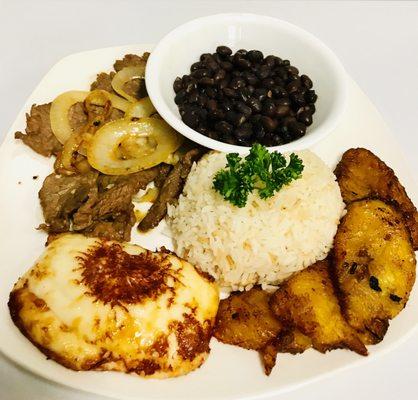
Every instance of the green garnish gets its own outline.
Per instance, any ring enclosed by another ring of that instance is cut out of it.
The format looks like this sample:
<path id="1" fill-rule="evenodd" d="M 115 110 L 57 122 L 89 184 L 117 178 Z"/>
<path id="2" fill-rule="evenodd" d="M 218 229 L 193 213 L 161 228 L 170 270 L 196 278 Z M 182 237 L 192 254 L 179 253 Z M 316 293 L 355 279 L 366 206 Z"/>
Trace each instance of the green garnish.
<path id="1" fill-rule="evenodd" d="M 260 144 L 254 144 L 251 149 L 249 154 L 243 159 L 236 153 L 231 153 L 226 156 L 227 162 L 225 169 L 219 170 L 216 174 L 213 181 L 213 188 L 223 196 L 225 200 L 241 208 L 245 206 L 249 195 L 253 190 L 257 190 L 260 198 L 265 199 L 271 197 L 283 187 L 301 176 L 304 166 L 301 159 L 294 153 L 291 154 L 288 163 L 282 154 L 277 152 L 269 152 L 266 147 Z"/>

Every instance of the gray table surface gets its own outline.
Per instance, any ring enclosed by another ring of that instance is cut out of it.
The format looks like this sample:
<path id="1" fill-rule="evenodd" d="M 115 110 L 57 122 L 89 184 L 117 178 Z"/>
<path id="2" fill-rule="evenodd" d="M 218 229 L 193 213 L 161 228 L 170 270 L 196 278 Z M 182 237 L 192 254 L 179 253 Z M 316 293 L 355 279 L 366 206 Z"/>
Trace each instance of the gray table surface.
<path id="1" fill-rule="evenodd" d="M 0 110 L 0 140 L 7 131 L 24 102 L 42 77 L 54 63 L 68 54 L 90 49 L 134 43 L 154 43 L 172 28 L 195 17 L 217 13 L 238 11 L 272 15 L 296 24 L 314 33 L 336 52 L 348 71 L 374 103 L 399 141 L 412 171 L 417 173 L 418 127 L 418 2 L 369 2 L 263 1 L 213 0 L 209 1 L 175 0 L 168 1 L 102 0 L 38 0 L 8 1 L 0 0 Z M 289 400 L 314 399 L 367 399 L 371 397 L 383 400 L 417 398 L 418 356 L 418 334 L 416 334 L 392 352 L 356 369 L 351 369 L 277 398 Z M 48 382 L 34 376 L 17 367 L 0 355 L 0 400 L 56 400 L 98 400 L 103 398 L 68 389 Z"/>

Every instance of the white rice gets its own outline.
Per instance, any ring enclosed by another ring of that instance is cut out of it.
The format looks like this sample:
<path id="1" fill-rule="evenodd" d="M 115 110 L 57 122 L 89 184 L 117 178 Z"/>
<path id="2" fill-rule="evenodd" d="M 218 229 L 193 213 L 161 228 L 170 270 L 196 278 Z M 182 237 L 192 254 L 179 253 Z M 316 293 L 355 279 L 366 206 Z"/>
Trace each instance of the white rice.
<path id="1" fill-rule="evenodd" d="M 257 193 L 250 194 L 247 204 L 244 208 L 239 208 L 226 201 L 212 187 L 213 178 L 217 171 L 226 165 L 225 153 L 211 152 L 193 166 L 177 205 L 168 207 L 168 224 L 171 229 L 176 253 L 213 276 L 221 286 L 234 290 L 250 289 L 254 284 L 275 285 L 291 275 L 318 260 L 324 259 L 331 248 L 340 218 L 345 210 L 339 187 L 332 172 L 318 156 L 308 150 L 297 153 L 305 165 L 301 178 L 284 187 L 272 198 L 265 200 L 260 199 Z"/>

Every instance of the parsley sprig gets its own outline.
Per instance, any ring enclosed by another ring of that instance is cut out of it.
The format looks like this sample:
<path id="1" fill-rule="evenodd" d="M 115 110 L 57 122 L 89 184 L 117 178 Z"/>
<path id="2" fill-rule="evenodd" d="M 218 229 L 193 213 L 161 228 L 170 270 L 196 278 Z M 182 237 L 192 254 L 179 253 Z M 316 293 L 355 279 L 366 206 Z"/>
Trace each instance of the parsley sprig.
<path id="1" fill-rule="evenodd" d="M 252 146 L 249 154 L 243 159 L 236 153 L 231 153 L 226 156 L 227 162 L 225 169 L 219 170 L 216 174 L 213 181 L 213 188 L 223 196 L 225 200 L 240 208 L 245 207 L 249 194 L 256 189 L 261 199 L 266 199 L 272 196 L 284 186 L 289 184 L 293 180 L 300 178 L 304 167 L 301 159 L 294 153 L 290 154 L 289 161 L 280 153 L 276 152 L 269 152 L 266 147 L 260 144 L 256 144 Z"/>

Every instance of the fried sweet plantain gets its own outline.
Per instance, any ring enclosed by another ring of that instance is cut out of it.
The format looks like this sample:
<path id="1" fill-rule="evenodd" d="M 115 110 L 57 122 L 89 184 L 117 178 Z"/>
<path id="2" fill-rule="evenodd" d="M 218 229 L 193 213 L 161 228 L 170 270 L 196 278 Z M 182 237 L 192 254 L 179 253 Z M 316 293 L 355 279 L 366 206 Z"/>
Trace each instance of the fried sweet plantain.
<path id="1" fill-rule="evenodd" d="M 380 342 L 386 333 L 390 319 L 394 318 L 404 307 L 407 301 L 415 280 L 415 269 L 416 263 L 415 256 L 408 231 L 403 221 L 402 214 L 393 207 L 380 200 L 361 200 L 350 204 L 347 208 L 347 212 L 340 224 L 334 240 L 333 263 L 332 273 L 335 275 L 339 290 L 343 312 L 349 324 L 358 331 L 364 344 L 372 344 Z"/>
<path id="2" fill-rule="evenodd" d="M 388 203 L 395 203 L 403 215 L 406 224 L 410 232 L 414 249 L 418 251 L 418 212 L 392 169 L 370 151 L 364 148 L 348 149 L 343 155 L 341 160 L 337 166 L 335 172 L 341 191 L 344 202 L 348 204 L 353 201 L 368 198 L 379 198 Z"/>
<path id="3" fill-rule="evenodd" d="M 323 260 L 315 263 L 306 269 L 293 275 L 290 279 L 283 283 L 270 299 L 270 306 L 275 315 L 285 324 L 295 327 L 312 340 L 312 344 L 315 349 L 322 352 L 338 348 L 347 348 L 363 355 L 367 355 L 367 350 L 359 338 L 355 330 L 348 325 L 341 312 L 340 308 L 328 270 L 329 266 L 328 260 Z"/>
<path id="4" fill-rule="evenodd" d="M 260 352 L 266 373 L 268 376 L 275 364 L 277 352 L 289 352 L 293 354 L 303 352 L 306 348 L 310 347 L 310 340 L 300 333 L 284 327 L 282 323 L 276 319 L 269 306 L 269 300 L 271 295 L 257 286 L 248 291 L 232 293 L 228 298 L 221 301 L 218 310 L 214 332 L 214 336 L 221 342 L 242 347 L 246 349 L 256 350 Z"/>

